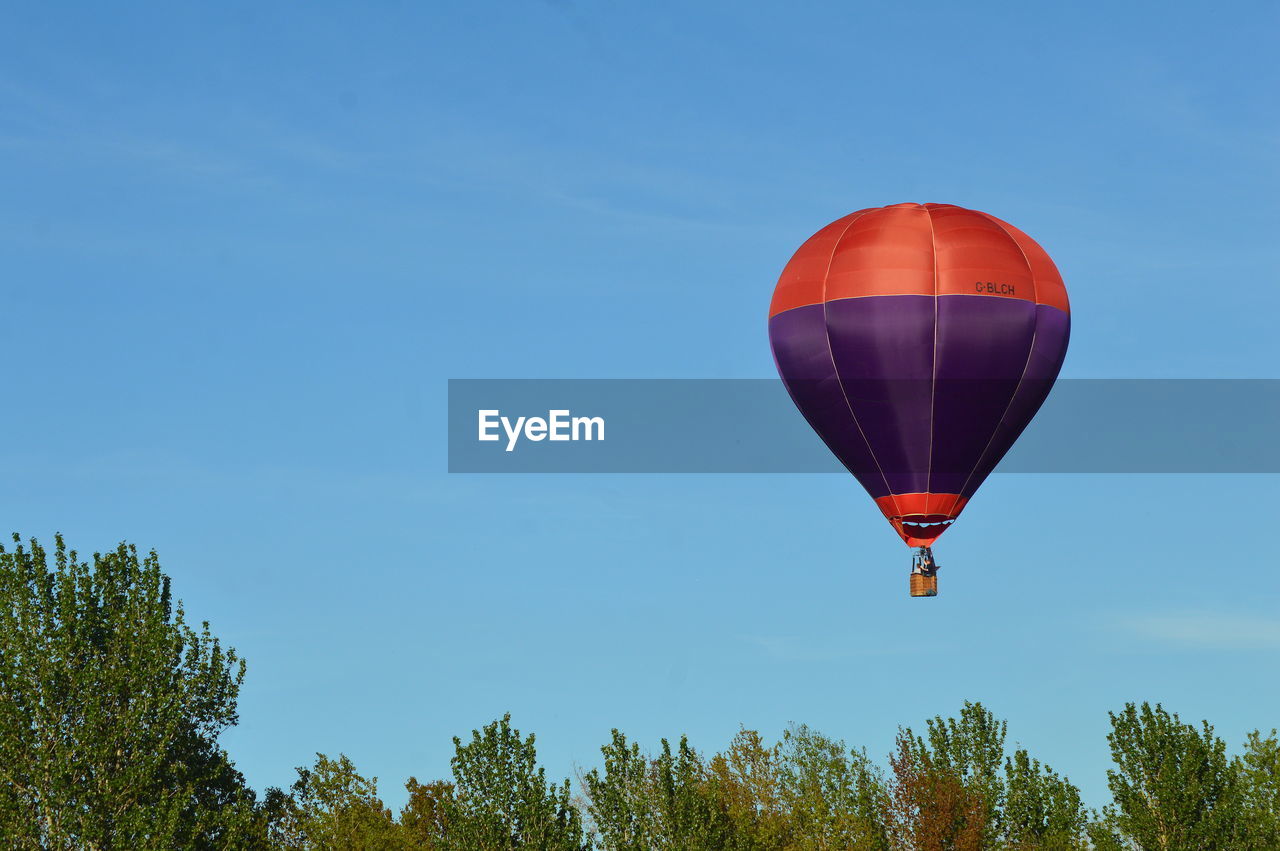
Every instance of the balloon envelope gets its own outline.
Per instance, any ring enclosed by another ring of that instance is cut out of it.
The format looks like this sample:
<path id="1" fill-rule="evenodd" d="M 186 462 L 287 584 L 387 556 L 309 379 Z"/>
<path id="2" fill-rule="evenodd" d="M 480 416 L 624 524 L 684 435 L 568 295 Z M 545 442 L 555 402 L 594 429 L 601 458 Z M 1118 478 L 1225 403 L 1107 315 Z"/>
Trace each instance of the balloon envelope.
<path id="1" fill-rule="evenodd" d="M 773 295 L 768 328 L 777 368 L 798 408 L 825 443 L 866 489 L 908 546 L 928 546 L 951 524 L 1030 421 L 1046 397 L 1065 357 L 1070 329 L 1069 303 L 1061 276 L 1046 252 L 1026 234 L 989 214 L 952 205 L 908 203 L 857 211 L 824 227 L 802 245 L 784 269 Z"/>

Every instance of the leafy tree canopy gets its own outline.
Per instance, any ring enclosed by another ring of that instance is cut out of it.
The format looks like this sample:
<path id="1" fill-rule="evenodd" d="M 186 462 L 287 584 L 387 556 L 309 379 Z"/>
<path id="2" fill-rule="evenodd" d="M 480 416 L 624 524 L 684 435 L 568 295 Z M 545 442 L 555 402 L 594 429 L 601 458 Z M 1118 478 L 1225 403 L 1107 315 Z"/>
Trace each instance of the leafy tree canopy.
<path id="1" fill-rule="evenodd" d="M 0 800 L 0 831 L 10 848 L 71 849 L 247 848 L 264 840 L 253 796 L 217 741 L 220 734 L 237 721 L 237 698 L 246 668 L 233 649 L 224 649 L 204 623 L 199 631 L 190 627 L 154 552 L 144 557 L 125 544 L 86 563 L 57 536 L 52 556 L 33 538 L 25 548 L 16 534 L 13 549 L 0 548 Z"/>

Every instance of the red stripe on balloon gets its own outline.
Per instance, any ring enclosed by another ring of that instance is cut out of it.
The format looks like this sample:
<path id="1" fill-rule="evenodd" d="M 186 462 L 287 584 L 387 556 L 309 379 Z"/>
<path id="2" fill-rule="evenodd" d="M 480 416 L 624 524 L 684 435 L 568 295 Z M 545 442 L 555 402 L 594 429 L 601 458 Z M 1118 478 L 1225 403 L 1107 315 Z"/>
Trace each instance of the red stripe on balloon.
<path id="1" fill-rule="evenodd" d="M 1069 305 L 1060 273 L 1045 251 L 1023 232 L 992 215 L 952 205 L 908 203 L 857 211 L 822 228 L 800 247 L 781 273 L 770 308 L 770 317 L 793 308 L 835 300 L 883 295 L 963 295 L 1016 299 L 1052 306 L 1069 313 Z"/>

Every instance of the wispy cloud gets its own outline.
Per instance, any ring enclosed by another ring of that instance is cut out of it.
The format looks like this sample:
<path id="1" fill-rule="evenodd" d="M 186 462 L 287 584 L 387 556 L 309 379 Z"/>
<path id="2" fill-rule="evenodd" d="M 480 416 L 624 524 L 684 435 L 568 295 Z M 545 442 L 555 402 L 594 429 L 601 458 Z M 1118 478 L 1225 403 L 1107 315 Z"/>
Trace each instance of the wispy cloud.
<path id="1" fill-rule="evenodd" d="M 1139 637 L 1154 641 L 1193 647 L 1214 648 L 1280 649 L 1280 618 L 1216 612 L 1183 612 L 1179 613 L 1125 617 L 1120 624 L 1121 628 Z"/>

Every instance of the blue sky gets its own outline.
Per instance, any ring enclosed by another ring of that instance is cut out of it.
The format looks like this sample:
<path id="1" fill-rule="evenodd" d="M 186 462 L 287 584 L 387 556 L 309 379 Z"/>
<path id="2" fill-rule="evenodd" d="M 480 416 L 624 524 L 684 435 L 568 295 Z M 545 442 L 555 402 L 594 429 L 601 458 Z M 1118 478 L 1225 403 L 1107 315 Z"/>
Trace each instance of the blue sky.
<path id="1" fill-rule="evenodd" d="M 887 754 L 895 727 L 981 699 L 1011 721 L 1011 736 L 1081 784 L 1094 804 L 1105 796 L 1107 711 L 1129 700 L 1160 700 L 1189 718 L 1210 718 L 1234 746 L 1249 729 L 1280 724 L 1280 589 L 1255 572 L 1280 489 L 1269 476 L 994 476 L 939 547 L 943 596 L 928 602 L 905 597 L 907 552 L 853 480 L 835 476 L 451 476 L 445 473 L 445 380 L 456 377 L 764 377 L 774 374 L 763 320 L 775 277 L 793 250 L 819 226 L 855 208 L 910 200 L 950 202 L 986 210 L 1031 232 L 1059 262 L 1073 299 L 1074 331 L 1064 375 L 1087 377 L 1276 377 L 1276 7 L 1113 4 L 648 4 L 510 2 L 370 5 L 152 4 L 8 8 L 0 32 L 0 234 L 7 400 L 0 513 L 7 528 L 93 550 L 126 539 L 158 550 L 188 608 L 249 659 L 239 725 L 226 744 L 255 787 L 288 783 L 316 751 L 347 752 L 398 806 L 404 778 L 446 776 L 452 737 L 510 710 L 557 777 L 592 764 L 614 725 L 647 744 L 685 732 L 704 750 L 723 747 L 741 723 L 774 735 L 796 720 Z"/>

